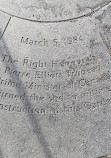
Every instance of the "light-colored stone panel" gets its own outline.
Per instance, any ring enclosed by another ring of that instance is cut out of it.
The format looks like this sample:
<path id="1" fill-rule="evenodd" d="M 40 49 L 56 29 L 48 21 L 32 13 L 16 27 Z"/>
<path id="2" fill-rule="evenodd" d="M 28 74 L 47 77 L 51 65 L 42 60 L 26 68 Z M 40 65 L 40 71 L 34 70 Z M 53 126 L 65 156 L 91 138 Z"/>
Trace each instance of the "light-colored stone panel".
<path id="1" fill-rule="evenodd" d="M 48 23 L 42 23 L 32 22 L 12 17 L 4 35 L 0 42 L 0 121 L 0 151 L 5 158 L 68 158 L 92 158 L 99 157 L 103 155 L 109 155 L 111 151 L 111 54 L 110 50 L 111 28 L 110 23 L 111 9 L 110 5 L 91 16 L 79 19 L 74 22 Z"/>

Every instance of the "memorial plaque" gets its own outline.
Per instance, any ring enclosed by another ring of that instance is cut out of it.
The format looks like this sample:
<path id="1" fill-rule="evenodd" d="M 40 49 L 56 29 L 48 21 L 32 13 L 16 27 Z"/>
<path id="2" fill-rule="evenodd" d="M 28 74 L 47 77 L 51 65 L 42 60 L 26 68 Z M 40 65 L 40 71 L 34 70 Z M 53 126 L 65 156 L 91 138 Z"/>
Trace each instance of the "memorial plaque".
<path id="1" fill-rule="evenodd" d="M 111 5 L 110 0 L 83 0 L 73 1 L 59 0 L 55 1 L 49 0 L 31 0 L 27 1 L 19 0 L 0 0 L 0 158 L 101 158 L 103 157 L 110 158 L 111 152 Z"/>

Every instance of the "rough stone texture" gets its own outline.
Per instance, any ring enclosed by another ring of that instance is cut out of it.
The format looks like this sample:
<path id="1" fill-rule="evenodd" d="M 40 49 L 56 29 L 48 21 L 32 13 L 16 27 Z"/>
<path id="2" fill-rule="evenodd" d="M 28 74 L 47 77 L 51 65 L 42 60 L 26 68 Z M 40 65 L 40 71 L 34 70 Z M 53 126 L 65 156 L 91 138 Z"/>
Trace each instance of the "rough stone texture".
<path id="1" fill-rule="evenodd" d="M 11 17 L 6 14 L 2 14 L 4 13 L 0 12 L 0 39 L 4 33 L 5 29 L 6 26 L 10 18 Z"/>
<path id="2" fill-rule="evenodd" d="M 101 8 L 110 3 L 110 0 L 73 0 L 73 3 L 72 0 L 55 0 L 57 1 L 51 0 L 12 0 L 0 0 L 0 9 L 5 12 L 21 18 L 33 20 L 38 21 L 55 21 L 71 19 L 79 17 L 97 10 Z"/>
<path id="3" fill-rule="evenodd" d="M 50 1 L 44 3 L 47 4 L 47 9 L 43 8 L 43 1 L 38 1 L 35 6 L 35 1 L 8 1 L 8 2 L 0 0 L 0 7 L 1 11 L 0 24 L 0 79 L 0 158 L 99 158 L 105 158 L 105 155 L 111 155 L 111 6 L 110 1 L 87 1 L 76 1 L 72 4 L 69 0 L 68 5 L 63 1 L 54 2 Z M 55 17 L 50 7 L 58 5 L 56 11 L 60 9 L 58 6 L 61 5 L 64 9 L 72 12 L 71 16 Z M 37 12 L 42 17 L 39 19 L 32 17 L 33 12 Z M 31 9 L 25 10 L 25 8 L 31 5 L 36 7 Z M 78 5 L 79 9 L 79 13 L 76 9 Z M 96 7 L 96 12 L 90 12 L 95 9 Z M 29 21 L 31 20 L 40 21 L 40 22 Z M 28 21 L 21 18 L 29 19 Z M 65 20 L 70 17 L 72 19 Z M 84 8 L 82 11 L 80 7 Z"/>

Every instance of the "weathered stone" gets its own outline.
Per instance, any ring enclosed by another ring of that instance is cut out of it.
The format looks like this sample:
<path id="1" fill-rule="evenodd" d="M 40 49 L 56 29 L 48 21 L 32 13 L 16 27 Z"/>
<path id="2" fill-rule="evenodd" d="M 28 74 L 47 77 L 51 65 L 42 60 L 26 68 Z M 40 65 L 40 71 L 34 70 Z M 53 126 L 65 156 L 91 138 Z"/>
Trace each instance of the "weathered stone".
<path id="1" fill-rule="evenodd" d="M 69 19 L 77 18 L 93 12 L 101 8 L 110 3 L 110 0 L 84 0 L 74 0 L 74 2 L 71 1 L 73 0 L 55 0 L 57 1 L 49 0 L 30 0 L 26 1 L 22 0 L 0 0 L 0 9 L 4 12 L 8 13 L 8 14 L 16 16 L 21 18 L 26 19 L 37 21 L 57 21 L 61 20 L 63 21 Z"/>
<path id="2" fill-rule="evenodd" d="M 36 1 L 11 1 L 0 0 L 0 7 L 1 11 L 0 24 L 0 78 L 0 158 L 97 158 L 103 155 L 111 155 L 111 6 L 110 1 L 106 0 L 107 1 L 75 1 L 73 4 L 72 1 Z M 63 13 L 67 11 L 67 15 L 60 15 L 60 11 Z M 36 18 L 39 13 L 40 17 Z"/>

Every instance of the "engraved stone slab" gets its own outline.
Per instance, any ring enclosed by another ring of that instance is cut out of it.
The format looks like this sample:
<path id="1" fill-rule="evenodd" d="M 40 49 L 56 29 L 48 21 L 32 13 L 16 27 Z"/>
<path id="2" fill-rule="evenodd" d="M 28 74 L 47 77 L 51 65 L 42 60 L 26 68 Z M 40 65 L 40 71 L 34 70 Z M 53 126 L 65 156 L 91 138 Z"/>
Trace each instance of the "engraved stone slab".
<path id="1" fill-rule="evenodd" d="M 74 21 L 60 22 L 33 22 L 29 20 L 24 20 L 13 16 L 9 20 L 4 28 L 3 34 L 0 43 L 0 154 L 1 158 L 88 158 L 95 158 L 107 155 L 111 155 L 111 17 L 111 4 L 105 6 L 97 12 L 90 16 L 79 18 Z M 2 8 L 5 1 L 0 1 Z M 89 3 L 86 3 L 94 6 L 93 1 Z M 20 3 L 20 5 L 25 6 L 25 3 Z M 17 3 L 21 2 L 13 1 L 13 3 Z M 6 11 L 9 13 L 10 8 Z M 84 4 L 81 0 L 80 4 Z M 47 16 L 49 20 L 53 20 Z M 29 5 L 30 1 L 26 3 Z M 23 18 L 21 13 L 20 17 Z M 27 19 L 29 18 L 27 13 Z M 34 1 L 30 2 L 33 4 Z"/>

